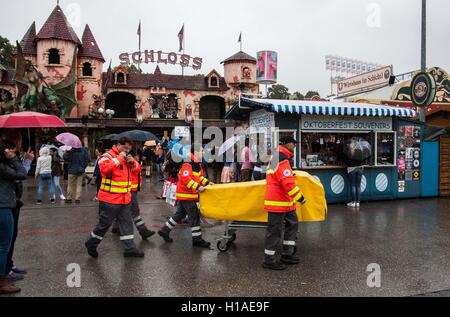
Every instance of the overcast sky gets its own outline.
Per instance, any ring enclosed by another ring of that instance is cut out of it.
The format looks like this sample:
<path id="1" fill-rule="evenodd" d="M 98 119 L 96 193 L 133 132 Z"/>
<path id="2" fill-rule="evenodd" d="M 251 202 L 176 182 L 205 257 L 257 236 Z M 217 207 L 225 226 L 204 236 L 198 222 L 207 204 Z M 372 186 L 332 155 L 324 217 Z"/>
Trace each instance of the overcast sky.
<path id="1" fill-rule="evenodd" d="M 119 63 L 119 53 L 136 51 L 138 46 L 137 33 L 138 22 L 142 18 L 142 48 L 170 51 L 178 51 L 178 32 L 184 22 L 186 30 L 186 53 L 204 58 L 203 68 L 197 72 L 190 70 L 189 74 L 202 73 L 206 74 L 215 67 L 223 76 L 223 66 L 219 63 L 239 50 L 238 36 L 243 31 L 243 50 L 255 57 L 258 50 L 273 50 L 279 52 L 279 83 L 288 86 L 291 92 L 298 91 L 317 90 L 323 95 L 329 94 L 329 72 L 325 71 L 325 55 L 329 54 L 342 56 L 380 64 L 394 64 L 394 73 L 399 74 L 420 68 L 420 30 L 421 0 L 274 0 L 172 0 L 168 1 L 138 0 L 61 0 L 60 4 L 80 38 L 87 22 L 90 26 L 106 60 L 113 58 L 113 66 Z M 1 8 L 3 13 L 0 22 L 0 35 L 5 36 L 13 42 L 22 38 L 32 21 L 36 21 L 38 32 L 56 4 L 56 0 L 15 0 L 2 2 Z M 428 0 L 428 66 L 439 66 L 450 71 L 450 61 L 448 36 L 450 0 Z M 162 65 L 161 70 L 166 73 L 180 74 L 180 67 Z M 143 65 L 144 72 L 154 72 L 155 64 Z"/>

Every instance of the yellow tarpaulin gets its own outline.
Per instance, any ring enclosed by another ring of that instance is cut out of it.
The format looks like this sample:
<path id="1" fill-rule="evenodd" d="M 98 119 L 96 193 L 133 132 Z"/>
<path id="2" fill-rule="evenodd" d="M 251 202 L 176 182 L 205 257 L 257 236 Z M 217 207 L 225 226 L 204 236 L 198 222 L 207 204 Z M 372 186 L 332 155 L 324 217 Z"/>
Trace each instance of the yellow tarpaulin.
<path id="1" fill-rule="evenodd" d="M 264 179 L 263 181 L 225 184 L 217 184 L 208 186 L 204 192 L 200 194 L 200 208 L 202 216 L 212 219 L 234 221 L 257 222 L 267 222 L 268 215 L 264 208 L 265 187 L 266 183 Z M 300 222 L 324 221 L 326 219 L 327 207 L 323 185 L 316 178 L 305 172 L 301 172 L 295 171 L 297 185 L 300 187 L 307 201 L 304 205 L 297 204 L 297 213 Z"/>

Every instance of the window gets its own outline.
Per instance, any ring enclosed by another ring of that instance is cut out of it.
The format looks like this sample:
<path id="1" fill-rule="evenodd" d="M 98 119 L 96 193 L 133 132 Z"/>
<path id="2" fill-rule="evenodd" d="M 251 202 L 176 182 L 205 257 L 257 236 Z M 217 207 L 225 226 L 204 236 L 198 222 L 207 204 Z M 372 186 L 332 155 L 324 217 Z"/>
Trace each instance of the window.
<path id="1" fill-rule="evenodd" d="M 116 83 L 125 83 L 125 74 L 121 72 L 118 72 L 116 75 Z"/>
<path id="2" fill-rule="evenodd" d="M 92 77 L 93 74 L 92 67 L 91 63 L 87 62 L 85 62 L 84 64 L 83 62 L 82 72 L 82 76 L 85 77 Z"/>
<path id="3" fill-rule="evenodd" d="M 49 52 L 48 63 L 51 65 L 59 65 L 60 63 L 60 57 L 59 50 L 55 48 L 51 48 L 53 49 L 49 49 L 48 54 Z"/>
<path id="4" fill-rule="evenodd" d="M 395 145 L 396 140 L 394 132 L 376 132 L 376 165 L 395 165 L 395 151 L 396 143 Z"/>
<path id="5" fill-rule="evenodd" d="M 372 136 L 370 132 L 340 133 L 314 132 L 301 132 L 301 168 L 310 167 L 317 167 L 326 166 L 330 167 L 346 166 L 346 158 L 344 152 L 344 147 L 346 142 L 353 137 L 359 137 L 367 141 L 372 145 Z"/>
<path id="6" fill-rule="evenodd" d="M 218 84 L 218 78 L 216 76 L 212 76 L 211 78 L 210 76 L 210 87 L 216 87 L 220 86 Z"/>

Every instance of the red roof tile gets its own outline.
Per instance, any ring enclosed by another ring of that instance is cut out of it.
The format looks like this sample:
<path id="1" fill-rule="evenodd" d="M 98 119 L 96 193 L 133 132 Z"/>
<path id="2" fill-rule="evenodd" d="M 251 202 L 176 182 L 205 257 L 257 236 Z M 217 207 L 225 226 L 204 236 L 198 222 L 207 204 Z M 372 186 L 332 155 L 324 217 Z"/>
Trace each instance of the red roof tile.
<path id="1" fill-rule="evenodd" d="M 182 90 L 205 91 L 226 91 L 229 89 L 225 82 L 225 78 L 221 77 L 219 79 L 219 88 L 208 88 L 208 78 L 202 75 L 200 76 L 187 76 L 163 74 L 159 73 L 155 70 L 155 74 L 147 74 L 131 73 L 128 75 L 127 84 L 115 84 L 113 80 L 111 80 L 108 88 L 117 88 L 140 89 L 147 89 L 151 87 L 162 87 L 167 89 Z M 103 73 L 103 79 L 106 79 L 106 73 Z"/>
<path id="2" fill-rule="evenodd" d="M 81 57 L 86 57 L 98 59 L 102 61 L 103 62 L 105 62 L 104 58 L 91 31 L 89 25 L 86 25 L 82 38 L 82 45 L 79 51 L 78 56 Z"/>
<path id="3" fill-rule="evenodd" d="M 77 44 L 81 44 L 81 43 L 75 32 L 68 22 L 66 17 L 59 5 L 57 5 L 41 29 L 37 35 L 35 39 L 58 39 L 73 42 Z"/>
<path id="4" fill-rule="evenodd" d="M 37 53 L 35 42 L 34 43 L 36 36 L 36 31 L 35 22 L 33 22 L 21 41 L 20 44 L 23 53 L 26 54 L 36 55 Z"/>
<path id="5" fill-rule="evenodd" d="M 242 51 L 239 52 L 221 62 L 224 63 L 239 61 L 248 61 L 256 64 L 256 58 Z"/>

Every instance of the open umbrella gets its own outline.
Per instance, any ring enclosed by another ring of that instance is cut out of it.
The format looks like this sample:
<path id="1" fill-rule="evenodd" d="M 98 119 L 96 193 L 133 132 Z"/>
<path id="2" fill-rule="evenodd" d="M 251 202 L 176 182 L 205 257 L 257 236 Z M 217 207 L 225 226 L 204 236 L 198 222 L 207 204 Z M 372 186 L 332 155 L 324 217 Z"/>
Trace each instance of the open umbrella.
<path id="1" fill-rule="evenodd" d="M 53 115 L 49 115 L 37 112 L 18 112 L 14 113 L 0 116 L 0 128 L 28 128 L 28 139 L 30 142 L 30 128 L 46 128 L 61 127 L 65 127 L 65 123 L 58 117 Z"/>
<path id="2" fill-rule="evenodd" d="M 154 140 L 159 143 L 161 141 L 153 133 L 145 131 L 139 130 L 133 130 L 131 131 L 123 132 L 116 137 L 115 140 L 117 139 L 117 140 L 123 137 L 127 137 L 133 141 L 140 142 L 145 142 L 150 140 Z"/>
<path id="3" fill-rule="evenodd" d="M 366 160 L 372 156 L 372 148 L 369 142 L 361 138 L 351 138 L 345 145 L 344 149 L 344 153 L 347 157 L 348 158 L 355 161 L 362 161 Z"/>
<path id="4" fill-rule="evenodd" d="M 60 127 L 65 127 L 65 124 L 59 117 L 36 112 L 20 112 L 12 114 L 0 116 L 0 128 L 37 128 L 41 127 L 45 128 Z"/>
<path id="5" fill-rule="evenodd" d="M 99 139 L 101 141 L 114 141 L 118 135 L 119 134 L 110 134 L 105 136 L 104 136 Z"/>
<path id="6" fill-rule="evenodd" d="M 59 134 L 56 138 L 57 140 L 65 145 L 78 149 L 82 148 L 82 144 L 80 140 L 76 135 L 69 133 L 61 133 L 63 134 Z"/>

